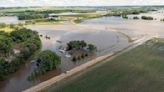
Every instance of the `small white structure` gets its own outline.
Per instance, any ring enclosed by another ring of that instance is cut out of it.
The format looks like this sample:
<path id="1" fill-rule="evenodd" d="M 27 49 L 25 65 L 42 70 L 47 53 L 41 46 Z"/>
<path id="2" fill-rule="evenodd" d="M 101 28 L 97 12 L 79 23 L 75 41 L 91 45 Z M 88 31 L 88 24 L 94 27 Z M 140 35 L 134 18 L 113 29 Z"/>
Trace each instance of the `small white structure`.
<path id="1" fill-rule="evenodd" d="M 65 57 L 70 58 L 72 56 L 70 54 L 66 52 L 65 55 Z"/>
<path id="2" fill-rule="evenodd" d="M 20 50 L 16 49 L 13 49 L 14 54 L 16 55 L 20 54 Z"/>
<path id="3" fill-rule="evenodd" d="M 59 16 L 55 14 L 49 14 L 49 15 L 48 19 L 55 20 L 60 20 L 61 19 L 60 16 Z"/>

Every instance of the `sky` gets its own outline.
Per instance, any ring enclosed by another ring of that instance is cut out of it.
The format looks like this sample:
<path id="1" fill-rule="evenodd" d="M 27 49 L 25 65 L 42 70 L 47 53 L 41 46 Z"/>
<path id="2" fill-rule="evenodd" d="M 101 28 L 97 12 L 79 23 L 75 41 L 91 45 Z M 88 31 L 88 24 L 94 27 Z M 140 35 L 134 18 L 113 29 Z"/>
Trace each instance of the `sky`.
<path id="1" fill-rule="evenodd" d="M 9 7 L 24 6 L 113 6 L 128 5 L 164 5 L 164 0 L 0 0 L 0 7 Z"/>

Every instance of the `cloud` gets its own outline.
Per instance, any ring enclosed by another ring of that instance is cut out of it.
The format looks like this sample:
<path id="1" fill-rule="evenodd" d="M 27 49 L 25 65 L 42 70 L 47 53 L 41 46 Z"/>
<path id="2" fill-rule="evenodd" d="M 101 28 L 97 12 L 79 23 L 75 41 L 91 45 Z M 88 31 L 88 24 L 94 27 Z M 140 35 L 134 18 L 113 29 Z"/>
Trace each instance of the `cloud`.
<path id="1" fill-rule="evenodd" d="M 105 6 L 120 5 L 164 5 L 164 0 L 0 0 L 0 6 L 11 6 L 9 7 L 14 6 L 98 6 L 96 5 L 101 6 Z"/>

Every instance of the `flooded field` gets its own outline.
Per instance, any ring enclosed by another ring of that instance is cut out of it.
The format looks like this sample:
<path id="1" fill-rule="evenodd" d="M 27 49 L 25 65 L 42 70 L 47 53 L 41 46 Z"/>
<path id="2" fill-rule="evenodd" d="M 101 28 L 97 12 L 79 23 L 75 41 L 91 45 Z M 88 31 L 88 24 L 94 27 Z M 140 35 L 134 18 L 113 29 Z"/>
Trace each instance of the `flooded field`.
<path id="1" fill-rule="evenodd" d="M 16 16 L 7 16 L 3 17 L 0 17 L 0 23 L 12 24 L 16 24 L 16 23 L 20 22 Z"/>
<path id="2" fill-rule="evenodd" d="M 164 26 L 164 22 L 157 21 L 133 20 L 126 20 L 119 17 L 100 17 L 102 18 L 98 18 L 84 21 L 80 24 L 70 24 L 50 25 L 37 25 L 25 26 L 28 28 L 35 30 L 41 35 L 43 35 L 43 37 L 41 37 L 42 43 L 42 50 L 51 49 L 49 50 L 56 51 L 62 58 L 62 62 L 58 69 L 50 72 L 45 75 L 40 77 L 37 81 L 31 82 L 27 81 L 27 77 L 32 71 L 35 67 L 34 63 L 30 63 L 30 62 L 26 64 L 17 72 L 9 77 L 7 81 L 0 82 L 0 91 L 5 92 L 19 92 L 32 86 L 44 81 L 57 75 L 61 73 L 62 72 L 69 70 L 86 62 L 98 56 L 104 55 L 108 53 L 115 52 L 119 51 L 128 46 L 129 44 L 128 40 L 126 36 L 120 33 L 121 32 L 127 34 L 134 39 L 138 39 L 146 35 L 153 35 L 157 36 L 164 37 L 164 30 L 163 32 Z M 84 40 L 89 43 L 95 44 L 97 46 L 98 50 L 97 55 L 93 55 L 93 56 L 84 60 L 80 61 L 77 63 L 72 62 L 69 58 L 66 58 L 59 52 L 58 47 L 72 40 Z M 50 37 L 50 39 L 45 39 L 45 35 Z M 58 41 L 62 41 L 59 44 Z M 14 84 L 16 83 L 17 85 Z"/>
<path id="3" fill-rule="evenodd" d="M 133 38 L 140 38 L 141 36 L 148 35 L 156 35 L 162 37 L 164 37 L 164 30 L 163 32 L 164 26 L 163 27 L 164 23 L 164 22 L 162 22 L 154 20 L 150 21 L 146 20 L 135 20 L 127 19 L 123 19 L 120 17 L 104 17 L 100 18 L 89 20 L 82 22 L 82 24 L 93 24 L 98 25 L 103 24 L 101 25 L 106 25 L 106 27 L 110 29 L 114 29 L 125 33 L 132 37 Z"/>
<path id="4" fill-rule="evenodd" d="M 91 27 L 91 25 L 74 25 L 70 24 L 72 25 L 49 25 L 43 26 L 28 26 L 26 27 L 35 30 L 39 32 L 39 34 L 43 35 L 43 37 L 41 37 L 42 43 L 42 50 L 51 49 L 49 50 L 55 51 L 60 55 L 62 56 L 62 60 L 61 64 L 58 68 L 58 70 L 54 70 L 43 76 L 42 76 L 37 80 L 33 82 L 29 82 L 27 79 L 28 75 L 32 72 L 35 67 L 36 66 L 32 63 L 29 63 L 25 65 L 22 69 L 13 75 L 6 81 L 5 81 L 1 84 L 6 84 L 5 86 L 1 85 L 0 86 L 0 90 L 4 92 L 11 92 L 11 90 L 15 92 L 19 92 L 32 86 L 44 81 L 57 75 L 61 73 L 62 72 L 69 70 L 86 62 L 100 55 L 104 55 L 111 52 L 116 51 L 118 51 L 128 46 L 128 42 L 127 37 L 119 33 L 115 32 L 111 30 L 106 30 L 105 26 L 101 25 L 100 26 L 99 28 Z M 89 43 L 95 44 L 97 46 L 98 50 L 97 55 L 92 56 L 86 59 L 75 63 L 70 60 L 70 58 L 65 58 L 59 51 L 58 47 L 61 45 L 65 44 L 72 40 L 84 40 Z M 45 39 L 45 37 L 46 35 L 50 37 L 52 39 Z M 57 41 L 61 41 L 63 43 L 58 43 Z M 21 89 L 18 85 L 22 85 Z M 12 84 L 17 83 L 17 85 L 15 85 Z"/>
<path id="5" fill-rule="evenodd" d="M 154 18 L 155 20 L 159 21 L 164 18 L 164 10 L 158 10 L 160 11 L 156 11 L 147 13 L 142 13 L 138 15 L 129 15 L 127 16 L 131 19 L 133 19 L 134 16 L 136 16 L 140 18 L 140 20 L 142 16 L 150 16 Z"/>

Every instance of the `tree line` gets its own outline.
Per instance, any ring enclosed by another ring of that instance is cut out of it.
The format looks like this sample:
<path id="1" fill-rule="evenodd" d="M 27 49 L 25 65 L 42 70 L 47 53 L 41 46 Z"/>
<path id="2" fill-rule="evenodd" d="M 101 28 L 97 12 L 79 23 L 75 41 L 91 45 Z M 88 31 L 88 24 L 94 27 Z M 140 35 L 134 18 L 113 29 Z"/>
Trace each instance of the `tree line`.
<path id="1" fill-rule="evenodd" d="M 27 59 L 32 56 L 35 52 L 41 48 L 41 43 L 38 33 L 29 29 L 23 28 L 19 29 L 15 29 L 17 30 L 11 32 L 11 33 L 0 32 L 0 54 L 1 52 L 0 57 L 0 80 L 2 80 L 6 79 L 7 76 L 12 73 L 18 70 L 21 65 L 24 64 Z M 21 46 L 22 47 L 18 50 L 20 50 L 20 54 L 17 56 L 16 56 L 15 55 L 11 53 L 13 49 L 13 45 L 17 44 L 20 44 Z M 12 62 L 9 62 L 5 59 L 10 58 L 8 57 L 12 55 L 14 55 L 15 57 L 15 58 L 10 61 Z"/>

